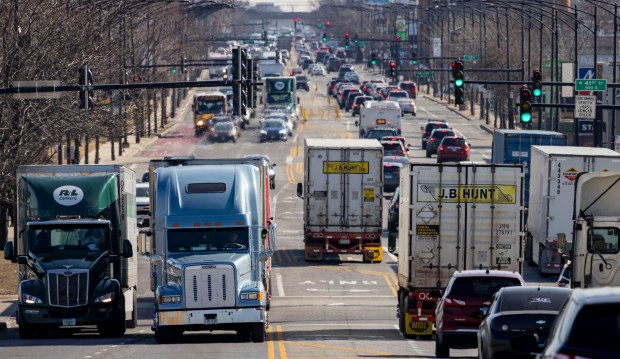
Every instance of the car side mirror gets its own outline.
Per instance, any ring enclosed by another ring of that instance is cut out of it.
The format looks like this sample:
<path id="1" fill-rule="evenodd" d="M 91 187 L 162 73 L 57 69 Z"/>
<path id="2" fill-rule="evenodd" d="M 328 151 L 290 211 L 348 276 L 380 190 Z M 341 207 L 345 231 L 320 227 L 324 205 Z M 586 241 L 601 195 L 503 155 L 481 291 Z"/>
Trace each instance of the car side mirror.
<path id="1" fill-rule="evenodd" d="M 423 131 L 424 131 L 424 127 L 422 126 L 419 128 Z"/>

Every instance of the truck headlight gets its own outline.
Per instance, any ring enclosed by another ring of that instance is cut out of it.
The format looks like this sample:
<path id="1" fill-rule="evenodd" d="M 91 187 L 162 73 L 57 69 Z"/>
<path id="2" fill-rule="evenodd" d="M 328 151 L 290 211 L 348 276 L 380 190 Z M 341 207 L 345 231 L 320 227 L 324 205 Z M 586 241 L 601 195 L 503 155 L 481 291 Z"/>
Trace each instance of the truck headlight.
<path id="1" fill-rule="evenodd" d="M 260 134 L 265 135 L 267 134 L 267 131 L 263 130 L 260 130 Z"/>
<path id="2" fill-rule="evenodd" d="M 248 293 L 241 293 L 240 295 L 240 299 L 243 300 L 262 300 L 262 292 L 250 292 Z"/>
<path id="3" fill-rule="evenodd" d="M 159 304 L 164 304 L 179 303 L 181 300 L 181 296 L 179 295 L 172 295 L 170 296 L 161 296 L 158 298 Z"/>
<path id="4" fill-rule="evenodd" d="M 115 296 L 115 292 L 111 292 L 103 295 L 95 299 L 94 303 L 110 303 L 114 300 Z"/>
<path id="5" fill-rule="evenodd" d="M 24 293 L 22 293 L 22 301 L 26 304 L 42 304 L 42 300 L 40 298 Z"/>
<path id="6" fill-rule="evenodd" d="M 285 129 L 281 130 L 278 132 L 282 135 L 285 135 L 289 132 Z"/>
<path id="7" fill-rule="evenodd" d="M 196 124 L 198 125 L 196 126 L 202 126 L 204 125 L 204 121 L 202 120 L 198 120 Z"/>

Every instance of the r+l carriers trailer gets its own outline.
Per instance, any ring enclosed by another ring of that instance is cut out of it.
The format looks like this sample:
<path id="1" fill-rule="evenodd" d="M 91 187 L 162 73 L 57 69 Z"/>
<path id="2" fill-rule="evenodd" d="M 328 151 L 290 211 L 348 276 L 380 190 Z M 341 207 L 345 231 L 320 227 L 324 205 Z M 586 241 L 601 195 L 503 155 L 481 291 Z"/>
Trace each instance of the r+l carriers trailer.
<path id="1" fill-rule="evenodd" d="M 428 337 L 432 336 L 436 304 L 453 272 L 460 270 L 479 269 L 497 269 L 522 273 L 523 203 L 523 167 L 519 165 L 497 165 L 462 162 L 458 164 L 411 164 L 402 167 L 399 204 L 398 281 L 399 285 L 397 314 L 400 331 L 407 337 L 417 336 Z"/>
<path id="2" fill-rule="evenodd" d="M 115 165 L 31 165 L 19 167 L 17 173 L 17 222 L 19 237 L 5 246 L 5 259 L 18 261 L 19 292 L 17 320 L 20 338 L 31 338 L 61 327 L 76 327 L 95 325 L 102 336 L 122 336 L 127 327 L 132 328 L 137 326 L 137 260 L 133 255 L 137 240 L 135 173 L 127 168 Z"/>
<path id="3" fill-rule="evenodd" d="M 151 261 L 152 289 L 155 293 L 155 311 L 152 329 L 157 342 L 166 342 L 179 336 L 185 331 L 206 330 L 235 330 L 242 341 L 264 342 L 271 291 L 271 256 L 276 246 L 276 226 L 270 214 L 268 163 L 262 158 L 247 159 L 183 159 L 155 160 L 150 162 L 151 199 L 152 209 L 151 229 L 153 254 Z"/>
<path id="4" fill-rule="evenodd" d="M 529 265 L 536 266 L 542 276 L 559 274 L 562 268 L 562 254 L 559 250 L 559 242 L 567 242 L 566 248 L 570 251 L 573 241 L 573 219 L 571 215 L 574 207 L 575 191 L 575 180 L 580 173 L 589 172 L 620 171 L 620 153 L 608 149 L 600 148 L 563 146 L 532 146 L 530 173 L 530 199 L 528 209 L 526 248 L 525 257 Z"/>
<path id="5" fill-rule="evenodd" d="M 351 253 L 362 254 L 364 262 L 382 262 L 382 249 L 380 239 L 382 231 L 383 165 L 383 147 L 379 142 L 373 139 L 305 139 L 304 183 L 298 183 L 298 196 L 302 197 L 304 202 L 304 257 L 306 261 L 322 261 L 326 253 L 340 254 Z"/>

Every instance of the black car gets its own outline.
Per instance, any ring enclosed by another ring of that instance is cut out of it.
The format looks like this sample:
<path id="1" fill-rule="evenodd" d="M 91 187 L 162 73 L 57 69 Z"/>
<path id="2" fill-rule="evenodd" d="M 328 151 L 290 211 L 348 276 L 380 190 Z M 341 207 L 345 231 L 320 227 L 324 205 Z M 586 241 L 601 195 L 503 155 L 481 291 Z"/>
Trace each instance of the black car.
<path id="1" fill-rule="evenodd" d="M 263 122 L 260 131 L 260 138 L 259 140 L 261 144 L 266 141 L 270 141 L 274 140 L 279 141 L 287 141 L 289 132 L 289 130 L 286 124 L 283 120 L 272 118 L 274 119 L 268 119 Z"/>
<path id="2" fill-rule="evenodd" d="M 430 135 L 426 147 L 426 157 L 430 158 L 432 154 L 437 154 L 438 149 L 441 142 L 444 137 L 449 136 L 453 137 L 457 135 L 453 129 L 440 128 L 436 128 L 438 129 L 433 130 Z"/>
<path id="3" fill-rule="evenodd" d="M 383 177 L 384 183 L 384 192 L 394 192 L 399 185 L 400 179 L 400 172 L 403 164 L 396 162 L 383 162 L 384 179 Z"/>
<path id="4" fill-rule="evenodd" d="M 531 286 L 521 287 L 504 287 L 497 292 L 486 316 L 482 322 L 478 334 L 478 347 L 479 357 L 484 359 L 506 356 L 534 357 L 543 348 L 551 327 L 559 311 L 571 293 L 571 289 L 566 288 Z"/>
<path id="5" fill-rule="evenodd" d="M 359 96 L 363 95 L 360 90 L 356 89 L 354 90 L 356 91 L 351 91 L 348 95 L 345 101 L 344 107 L 345 111 L 350 111 L 352 108 L 356 97 Z"/>
<path id="6" fill-rule="evenodd" d="M 422 149 L 426 149 L 428 138 L 433 130 L 436 128 L 450 128 L 450 126 L 444 121 L 428 121 L 425 126 L 421 127 L 422 133 Z"/>
<path id="7" fill-rule="evenodd" d="M 299 89 L 304 89 L 307 91 L 311 90 L 310 89 L 308 80 L 307 76 L 303 75 L 299 75 L 297 76 L 296 77 L 296 88 Z"/>
<path id="8" fill-rule="evenodd" d="M 361 93 L 357 88 L 353 87 L 349 88 L 348 88 L 343 91 L 341 96 L 338 100 L 340 109 L 344 109 L 349 96 L 349 94 L 354 93 L 356 97 L 357 95 L 361 95 Z"/>

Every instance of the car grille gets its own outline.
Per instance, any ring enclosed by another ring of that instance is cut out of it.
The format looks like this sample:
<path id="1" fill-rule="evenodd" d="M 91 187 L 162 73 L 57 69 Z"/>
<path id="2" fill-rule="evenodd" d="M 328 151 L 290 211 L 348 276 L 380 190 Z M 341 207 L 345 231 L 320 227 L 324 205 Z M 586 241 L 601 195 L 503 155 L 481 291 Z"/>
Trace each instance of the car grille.
<path id="1" fill-rule="evenodd" d="M 50 270 L 48 273 L 48 295 L 51 306 L 66 307 L 64 308 L 86 305 L 88 302 L 88 270 L 76 270 Z"/>
<path id="2" fill-rule="evenodd" d="M 186 296 L 186 308 L 207 308 L 234 307 L 236 301 L 235 278 L 235 271 L 233 267 L 229 265 L 205 265 L 201 266 L 190 266 L 185 269 L 184 285 Z"/>

